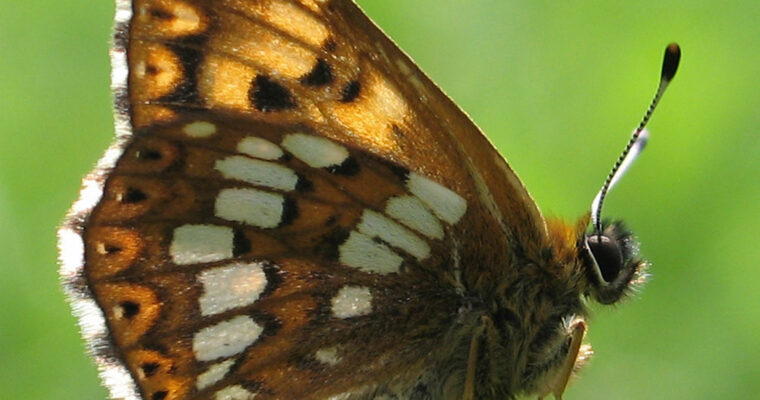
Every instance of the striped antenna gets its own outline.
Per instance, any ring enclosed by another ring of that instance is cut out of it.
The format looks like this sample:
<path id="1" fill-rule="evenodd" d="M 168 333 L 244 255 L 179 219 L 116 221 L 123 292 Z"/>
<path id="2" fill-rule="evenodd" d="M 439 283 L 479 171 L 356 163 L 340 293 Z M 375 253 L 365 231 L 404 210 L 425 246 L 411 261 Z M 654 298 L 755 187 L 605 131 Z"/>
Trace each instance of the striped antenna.
<path id="1" fill-rule="evenodd" d="M 607 194 L 621 178 L 644 148 L 648 139 L 648 133 L 645 127 L 665 91 L 665 90 L 674 77 L 678 67 L 681 54 L 680 48 L 677 43 L 672 43 L 666 46 L 659 85 L 656 93 L 643 118 L 633 133 L 624 150 L 617 160 L 591 205 L 592 223 L 597 234 L 601 234 L 601 213 L 604 200 Z"/>

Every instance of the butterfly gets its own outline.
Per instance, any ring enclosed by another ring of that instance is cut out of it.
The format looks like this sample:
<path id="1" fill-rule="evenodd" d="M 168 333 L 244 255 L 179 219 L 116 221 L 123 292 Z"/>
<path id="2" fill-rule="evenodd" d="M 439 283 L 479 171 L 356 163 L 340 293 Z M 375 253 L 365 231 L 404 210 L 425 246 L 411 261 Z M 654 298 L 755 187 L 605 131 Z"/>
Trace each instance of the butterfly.
<path id="1" fill-rule="evenodd" d="M 612 305 L 642 279 L 647 262 L 638 256 L 636 242 L 622 224 L 601 221 L 602 199 L 645 143 L 644 119 L 593 205 L 574 225 L 544 217 L 513 170 L 472 122 L 351 0 L 118 0 L 111 62 L 117 138 L 88 177 L 59 234 L 61 272 L 75 315 L 112 398 L 158 400 L 199 399 L 507 399 L 520 395 L 561 396 L 569 378 L 592 351 L 583 341 L 587 325 L 586 298 Z M 656 102 L 675 73 L 681 50 L 668 46 Z"/>

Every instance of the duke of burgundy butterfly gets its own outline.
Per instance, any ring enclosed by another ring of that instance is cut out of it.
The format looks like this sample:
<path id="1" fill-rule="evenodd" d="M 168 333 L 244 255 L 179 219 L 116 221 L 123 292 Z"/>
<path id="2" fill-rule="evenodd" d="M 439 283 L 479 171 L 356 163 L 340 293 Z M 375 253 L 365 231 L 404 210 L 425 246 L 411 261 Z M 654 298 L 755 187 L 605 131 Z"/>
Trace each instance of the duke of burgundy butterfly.
<path id="1" fill-rule="evenodd" d="M 571 375 L 591 353 L 583 341 L 587 326 L 587 299 L 613 305 L 642 280 L 647 262 L 637 255 L 637 243 L 621 223 L 601 219 L 603 199 L 646 144 L 645 124 L 675 73 L 681 53 L 676 44 L 666 47 L 660 85 L 651 105 L 587 213 L 574 224 L 544 217 L 516 175 L 474 124 L 351 0 L 117 0 L 112 71 L 117 139 L 88 177 L 59 234 L 61 272 L 73 309 L 105 385 L 114 399 L 178 400 L 303 399 L 507 399 L 522 395 L 561 397 Z"/>

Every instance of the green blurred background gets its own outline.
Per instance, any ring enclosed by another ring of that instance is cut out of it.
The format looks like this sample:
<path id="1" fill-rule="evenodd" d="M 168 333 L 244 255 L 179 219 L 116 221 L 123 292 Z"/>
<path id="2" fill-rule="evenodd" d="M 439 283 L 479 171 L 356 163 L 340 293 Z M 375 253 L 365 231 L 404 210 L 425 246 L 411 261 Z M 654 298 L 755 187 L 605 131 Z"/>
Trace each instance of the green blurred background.
<path id="1" fill-rule="evenodd" d="M 470 114 L 507 157 L 546 214 L 575 219 L 584 212 L 655 90 L 664 45 L 677 40 L 683 48 L 682 67 L 651 124 L 652 137 L 646 153 L 608 200 L 606 215 L 624 217 L 640 237 L 643 252 L 653 263 L 653 278 L 639 297 L 620 307 L 596 307 L 589 337 L 597 355 L 567 393 L 566 399 L 674 399 L 757 398 L 760 392 L 760 236 L 758 232 L 760 193 L 760 111 L 760 2 L 653 1 L 618 2 L 494 1 L 360 1 L 370 15 Z M 105 397 L 58 284 L 54 230 L 77 193 L 81 179 L 112 140 L 108 53 L 113 6 L 110 1 L 74 0 L 65 2 L 0 0 L 0 399 L 101 399 Z"/>

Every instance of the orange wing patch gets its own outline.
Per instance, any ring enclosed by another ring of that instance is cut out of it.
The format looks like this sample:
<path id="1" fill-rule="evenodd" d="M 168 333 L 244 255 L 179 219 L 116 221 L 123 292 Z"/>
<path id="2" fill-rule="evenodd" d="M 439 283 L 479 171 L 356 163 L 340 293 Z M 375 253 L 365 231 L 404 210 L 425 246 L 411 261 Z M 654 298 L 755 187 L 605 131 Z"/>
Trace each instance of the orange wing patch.
<path id="1" fill-rule="evenodd" d="M 330 114 L 349 132 L 357 136 L 357 141 L 362 147 L 374 150 L 379 153 L 393 152 L 398 146 L 395 127 L 407 127 L 406 119 L 410 112 L 409 106 L 392 83 L 367 61 L 362 67 L 363 72 L 355 83 L 349 83 L 343 101 L 326 105 Z M 347 93 L 351 91 L 357 93 Z"/>
<path id="2" fill-rule="evenodd" d="M 163 39 L 169 39 L 203 33 L 209 25 L 208 16 L 197 7 L 185 1 L 171 0 L 134 0 L 133 34 L 137 36 L 145 36 L 149 35 L 159 37 Z"/>
<path id="3" fill-rule="evenodd" d="M 314 10 L 318 13 L 319 9 L 314 2 L 303 2 L 311 5 L 311 10 L 304 9 L 303 5 L 299 5 L 292 2 L 277 0 L 269 0 L 258 2 L 254 2 L 239 0 L 228 0 L 222 2 L 223 5 L 241 13 L 250 18 L 258 21 L 314 47 L 321 47 L 329 36 L 329 31 L 325 24 L 313 14 Z"/>

